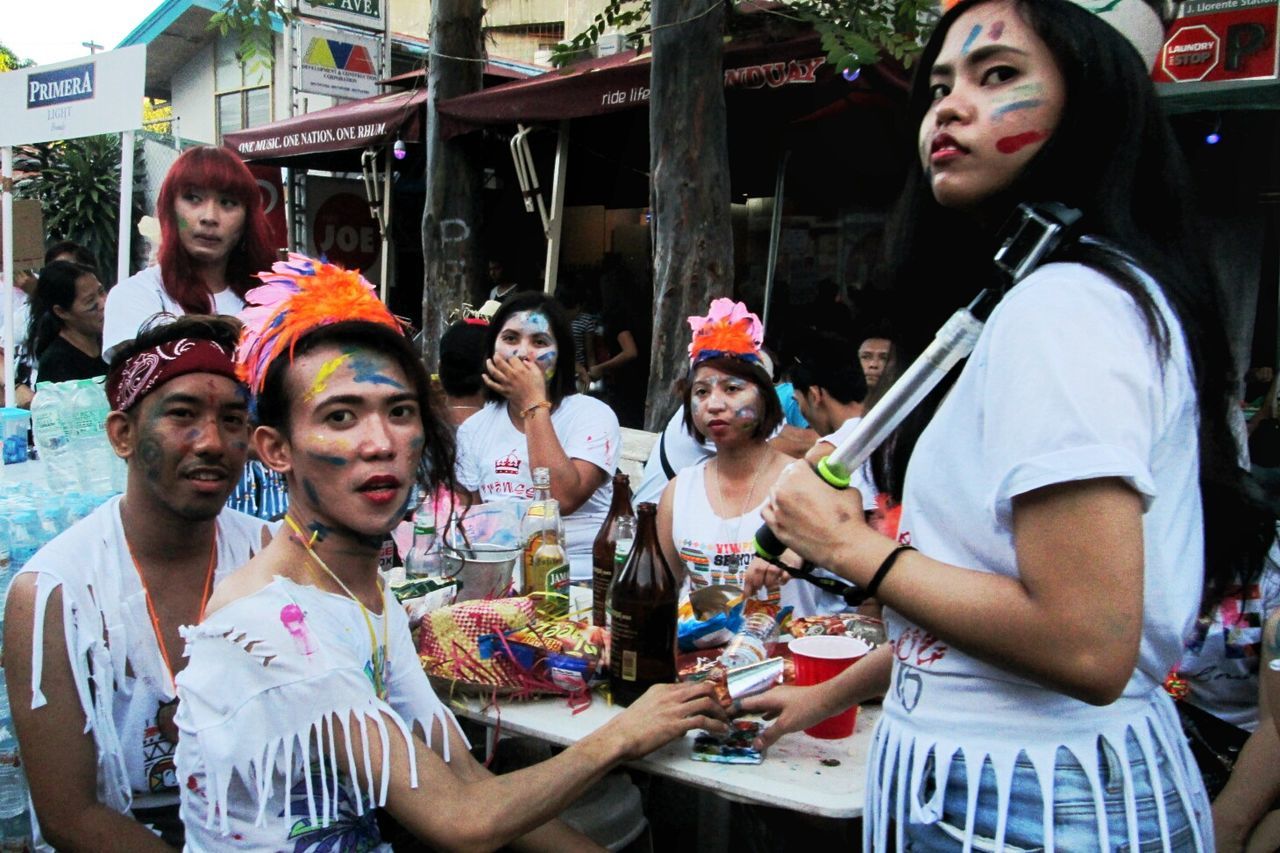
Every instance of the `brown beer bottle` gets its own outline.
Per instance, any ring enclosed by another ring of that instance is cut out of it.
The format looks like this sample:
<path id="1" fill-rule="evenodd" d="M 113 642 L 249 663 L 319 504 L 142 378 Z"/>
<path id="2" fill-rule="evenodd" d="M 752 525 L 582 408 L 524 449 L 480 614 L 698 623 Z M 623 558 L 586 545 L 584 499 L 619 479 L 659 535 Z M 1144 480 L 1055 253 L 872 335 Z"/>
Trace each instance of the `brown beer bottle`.
<path id="1" fill-rule="evenodd" d="M 617 518 L 635 515 L 631 507 L 631 494 L 628 475 L 618 472 L 613 478 L 613 494 L 610 509 L 594 541 L 592 550 L 593 570 L 592 592 L 593 596 L 592 625 L 605 627 L 608 590 L 614 578 L 617 547 Z"/>
<path id="2" fill-rule="evenodd" d="M 614 579 L 609 597 L 609 613 L 611 621 L 610 656 L 610 685 L 614 703 L 626 706 L 638 699 L 652 684 L 676 682 L 677 615 L 679 588 L 659 546 L 656 525 L 656 505 L 642 502 L 638 508 L 638 527 L 635 543 L 627 560 Z"/>

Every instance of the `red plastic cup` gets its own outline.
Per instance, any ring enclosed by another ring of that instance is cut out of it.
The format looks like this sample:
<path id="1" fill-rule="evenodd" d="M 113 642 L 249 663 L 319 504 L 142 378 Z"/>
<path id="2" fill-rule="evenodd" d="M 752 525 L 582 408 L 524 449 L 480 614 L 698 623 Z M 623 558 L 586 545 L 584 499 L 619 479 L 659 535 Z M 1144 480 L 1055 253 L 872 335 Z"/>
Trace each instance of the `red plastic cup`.
<path id="1" fill-rule="evenodd" d="M 794 660 L 797 686 L 814 685 L 833 678 L 866 655 L 870 650 L 870 646 L 860 639 L 841 635 L 803 636 L 791 641 L 790 648 Z M 852 735 L 859 706 L 855 705 L 805 730 L 812 737 L 824 739 L 839 739 Z"/>

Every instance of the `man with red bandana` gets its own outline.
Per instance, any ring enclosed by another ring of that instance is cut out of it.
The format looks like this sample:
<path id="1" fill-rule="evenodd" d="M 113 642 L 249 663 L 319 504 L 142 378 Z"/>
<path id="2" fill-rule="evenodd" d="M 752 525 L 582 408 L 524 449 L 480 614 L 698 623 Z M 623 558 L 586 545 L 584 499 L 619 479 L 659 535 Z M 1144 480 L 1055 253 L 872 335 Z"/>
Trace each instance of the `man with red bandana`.
<path id="1" fill-rule="evenodd" d="M 127 489 L 45 546 L 12 582 L 6 609 L 4 662 L 13 717 L 34 804 L 33 829 L 39 849 L 157 850 L 183 846 L 173 755 L 176 743 L 174 675 L 186 665 L 178 626 L 199 622 L 214 585 L 227 573 L 246 562 L 264 542 L 264 522 L 224 506 L 245 464 L 249 428 L 246 390 L 236 377 L 231 355 L 238 336 L 237 324 L 224 318 L 187 317 L 142 333 L 114 354 L 106 381 L 112 411 L 105 426 L 112 446 L 128 465 Z"/>

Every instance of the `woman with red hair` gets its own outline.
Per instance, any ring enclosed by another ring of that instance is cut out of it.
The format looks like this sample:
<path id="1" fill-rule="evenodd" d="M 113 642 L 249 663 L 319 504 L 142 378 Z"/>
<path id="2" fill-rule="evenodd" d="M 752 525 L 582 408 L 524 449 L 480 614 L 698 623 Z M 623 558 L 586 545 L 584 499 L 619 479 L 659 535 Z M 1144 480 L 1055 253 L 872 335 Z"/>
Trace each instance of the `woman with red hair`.
<path id="1" fill-rule="evenodd" d="M 186 150 L 169 169 L 159 195 L 156 212 L 161 224 L 160 262 L 117 284 L 107 296 L 102 357 L 109 359 L 116 346 L 135 337 L 142 325 L 158 314 L 236 314 L 244 308 L 244 293 L 253 285 L 255 272 L 269 268 L 274 254 L 256 180 L 242 162 L 226 148 L 206 146 Z"/>

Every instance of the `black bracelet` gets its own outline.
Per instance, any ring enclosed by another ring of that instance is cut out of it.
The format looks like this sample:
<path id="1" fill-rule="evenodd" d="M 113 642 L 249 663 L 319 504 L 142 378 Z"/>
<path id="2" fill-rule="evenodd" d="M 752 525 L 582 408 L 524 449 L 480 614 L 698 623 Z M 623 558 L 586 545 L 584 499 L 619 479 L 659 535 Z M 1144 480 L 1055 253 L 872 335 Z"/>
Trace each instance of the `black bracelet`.
<path id="1" fill-rule="evenodd" d="M 875 597 L 879 587 L 894 565 L 899 556 L 904 552 L 917 550 L 909 545 L 899 545 L 886 557 L 877 570 L 870 582 L 865 588 L 866 597 L 870 598 Z"/>

